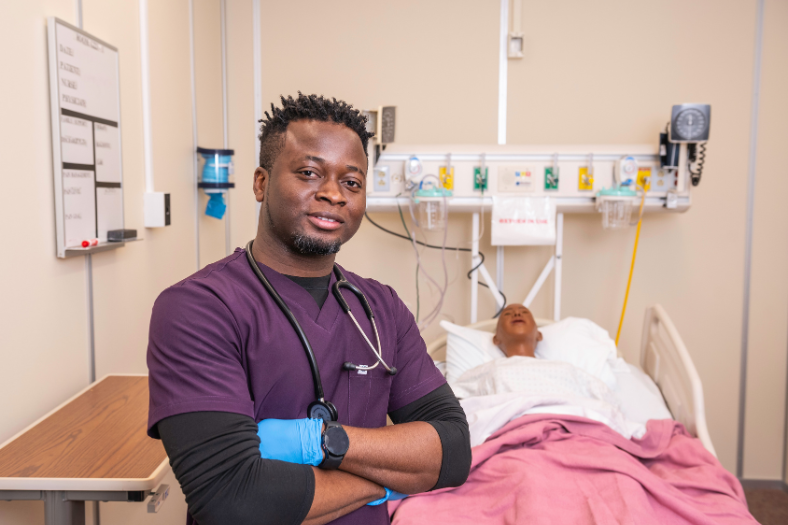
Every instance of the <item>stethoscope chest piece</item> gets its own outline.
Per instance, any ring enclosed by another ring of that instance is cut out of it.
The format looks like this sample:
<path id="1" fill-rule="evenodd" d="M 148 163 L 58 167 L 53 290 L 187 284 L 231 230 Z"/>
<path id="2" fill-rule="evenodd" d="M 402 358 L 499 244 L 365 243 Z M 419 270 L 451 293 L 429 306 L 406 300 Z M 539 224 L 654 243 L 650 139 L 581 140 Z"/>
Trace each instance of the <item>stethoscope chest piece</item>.
<path id="1" fill-rule="evenodd" d="M 321 419 L 324 421 L 338 421 L 338 413 L 336 407 L 329 401 L 324 401 L 316 400 L 309 405 L 307 411 L 308 417 L 312 419 Z"/>

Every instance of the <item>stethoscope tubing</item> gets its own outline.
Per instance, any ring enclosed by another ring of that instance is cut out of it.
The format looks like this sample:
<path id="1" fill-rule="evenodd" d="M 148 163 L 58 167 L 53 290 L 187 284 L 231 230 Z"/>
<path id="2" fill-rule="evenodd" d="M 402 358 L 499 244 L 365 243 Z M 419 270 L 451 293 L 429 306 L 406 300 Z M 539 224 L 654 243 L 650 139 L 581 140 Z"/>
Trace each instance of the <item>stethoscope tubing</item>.
<path id="1" fill-rule="evenodd" d="M 315 355 L 306 335 L 292 312 L 281 297 L 262 272 L 252 254 L 253 240 L 247 244 L 246 251 L 246 255 L 250 265 L 258 278 L 274 300 L 293 328 L 301 342 L 308 360 L 313 376 L 316 398 L 321 402 L 325 400 L 321 377 Z"/>
<path id="2" fill-rule="evenodd" d="M 390 375 L 395 375 L 397 370 L 387 365 L 382 356 L 382 348 L 374 314 L 367 299 L 361 290 L 347 280 L 339 267 L 334 263 L 333 270 L 337 279 L 332 288 L 332 293 L 342 308 L 349 316 L 376 358 L 375 365 L 355 365 L 349 362 L 344 365 L 347 370 L 355 369 L 361 371 L 373 370 L 381 363 Z M 316 398 L 321 402 L 325 401 L 323 386 L 316 357 L 305 333 L 290 309 L 260 269 L 252 253 L 253 240 L 246 245 L 246 257 L 255 274 L 274 300 L 295 331 L 304 349 L 313 376 Z M 376 337 L 377 349 L 371 342 L 353 314 L 349 305 L 341 293 L 341 288 L 346 288 L 357 297 L 369 319 Z"/>

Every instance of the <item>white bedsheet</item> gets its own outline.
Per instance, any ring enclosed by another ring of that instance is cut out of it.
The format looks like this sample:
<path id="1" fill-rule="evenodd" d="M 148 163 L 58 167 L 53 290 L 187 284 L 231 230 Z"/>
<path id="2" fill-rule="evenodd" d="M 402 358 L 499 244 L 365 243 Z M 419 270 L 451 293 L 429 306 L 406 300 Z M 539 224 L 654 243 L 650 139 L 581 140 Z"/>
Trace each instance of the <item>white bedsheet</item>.
<path id="1" fill-rule="evenodd" d="M 640 370 L 618 358 L 612 368 L 617 380 L 616 390 L 612 390 L 600 379 L 568 363 L 524 357 L 499 358 L 469 370 L 456 381 L 450 383 L 465 410 L 471 433 L 471 446 L 479 445 L 508 422 L 523 415 L 535 413 L 549 413 L 580 416 L 604 423 L 628 439 L 632 437 L 641 437 L 645 432 L 645 424 L 648 419 L 670 418 L 670 414 L 664 404 L 657 388 Z"/>

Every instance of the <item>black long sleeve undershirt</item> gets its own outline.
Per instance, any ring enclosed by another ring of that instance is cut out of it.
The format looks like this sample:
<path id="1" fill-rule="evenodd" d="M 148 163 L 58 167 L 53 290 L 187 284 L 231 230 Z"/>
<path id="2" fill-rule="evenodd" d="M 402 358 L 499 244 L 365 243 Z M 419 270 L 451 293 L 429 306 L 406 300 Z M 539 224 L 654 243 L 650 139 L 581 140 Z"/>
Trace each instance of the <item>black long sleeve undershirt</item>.
<path id="1" fill-rule="evenodd" d="M 201 525 L 227 524 L 246 525 L 302 523 L 309 511 L 314 495 L 314 474 L 309 466 L 260 458 L 257 424 L 248 416 L 223 412 L 194 412 L 167 417 L 156 425 L 170 460 L 170 463 L 186 497 L 190 514 Z M 435 428 L 440 438 L 443 450 L 441 470 L 434 489 L 461 485 L 467 478 L 471 464 L 470 436 L 464 412 L 449 386 L 445 384 L 419 399 L 391 413 L 390 417 L 395 424 L 425 420 Z"/>

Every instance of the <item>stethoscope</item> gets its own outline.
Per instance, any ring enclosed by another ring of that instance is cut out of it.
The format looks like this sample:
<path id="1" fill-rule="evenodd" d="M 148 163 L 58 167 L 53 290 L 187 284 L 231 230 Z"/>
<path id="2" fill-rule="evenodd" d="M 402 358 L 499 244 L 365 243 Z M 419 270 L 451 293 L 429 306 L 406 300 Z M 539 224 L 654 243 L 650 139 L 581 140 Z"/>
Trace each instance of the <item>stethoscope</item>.
<path id="1" fill-rule="evenodd" d="M 383 360 L 380 340 L 373 312 L 363 292 L 347 280 L 338 266 L 334 263 L 333 270 L 337 279 L 332 288 L 332 292 L 342 308 L 350 317 L 367 344 L 377 359 L 374 365 L 357 365 L 348 361 L 343 364 L 343 370 L 356 370 L 364 372 L 371 370 L 382 364 L 388 373 L 393 376 L 397 373 L 396 367 L 389 367 Z M 271 296 L 290 323 L 300 340 L 305 352 L 312 373 L 315 390 L 316 400 L 308 406 L 307 413 L 309 418 L 327 421 L 338 421 L 338 414 L 335 405 L 325 399 L 320 375 L 316 357 L 305 333 L 290 309 L 260 269 L 252 253 L 253 241 L 249 241 L 245 249 L 248 262 L 261 283 Z M 366 314 L 372 325 L 377 344 L 376 349 L 362 329 L 341 293 L 342 287 L 350 290 L 359 300 Z"/>

